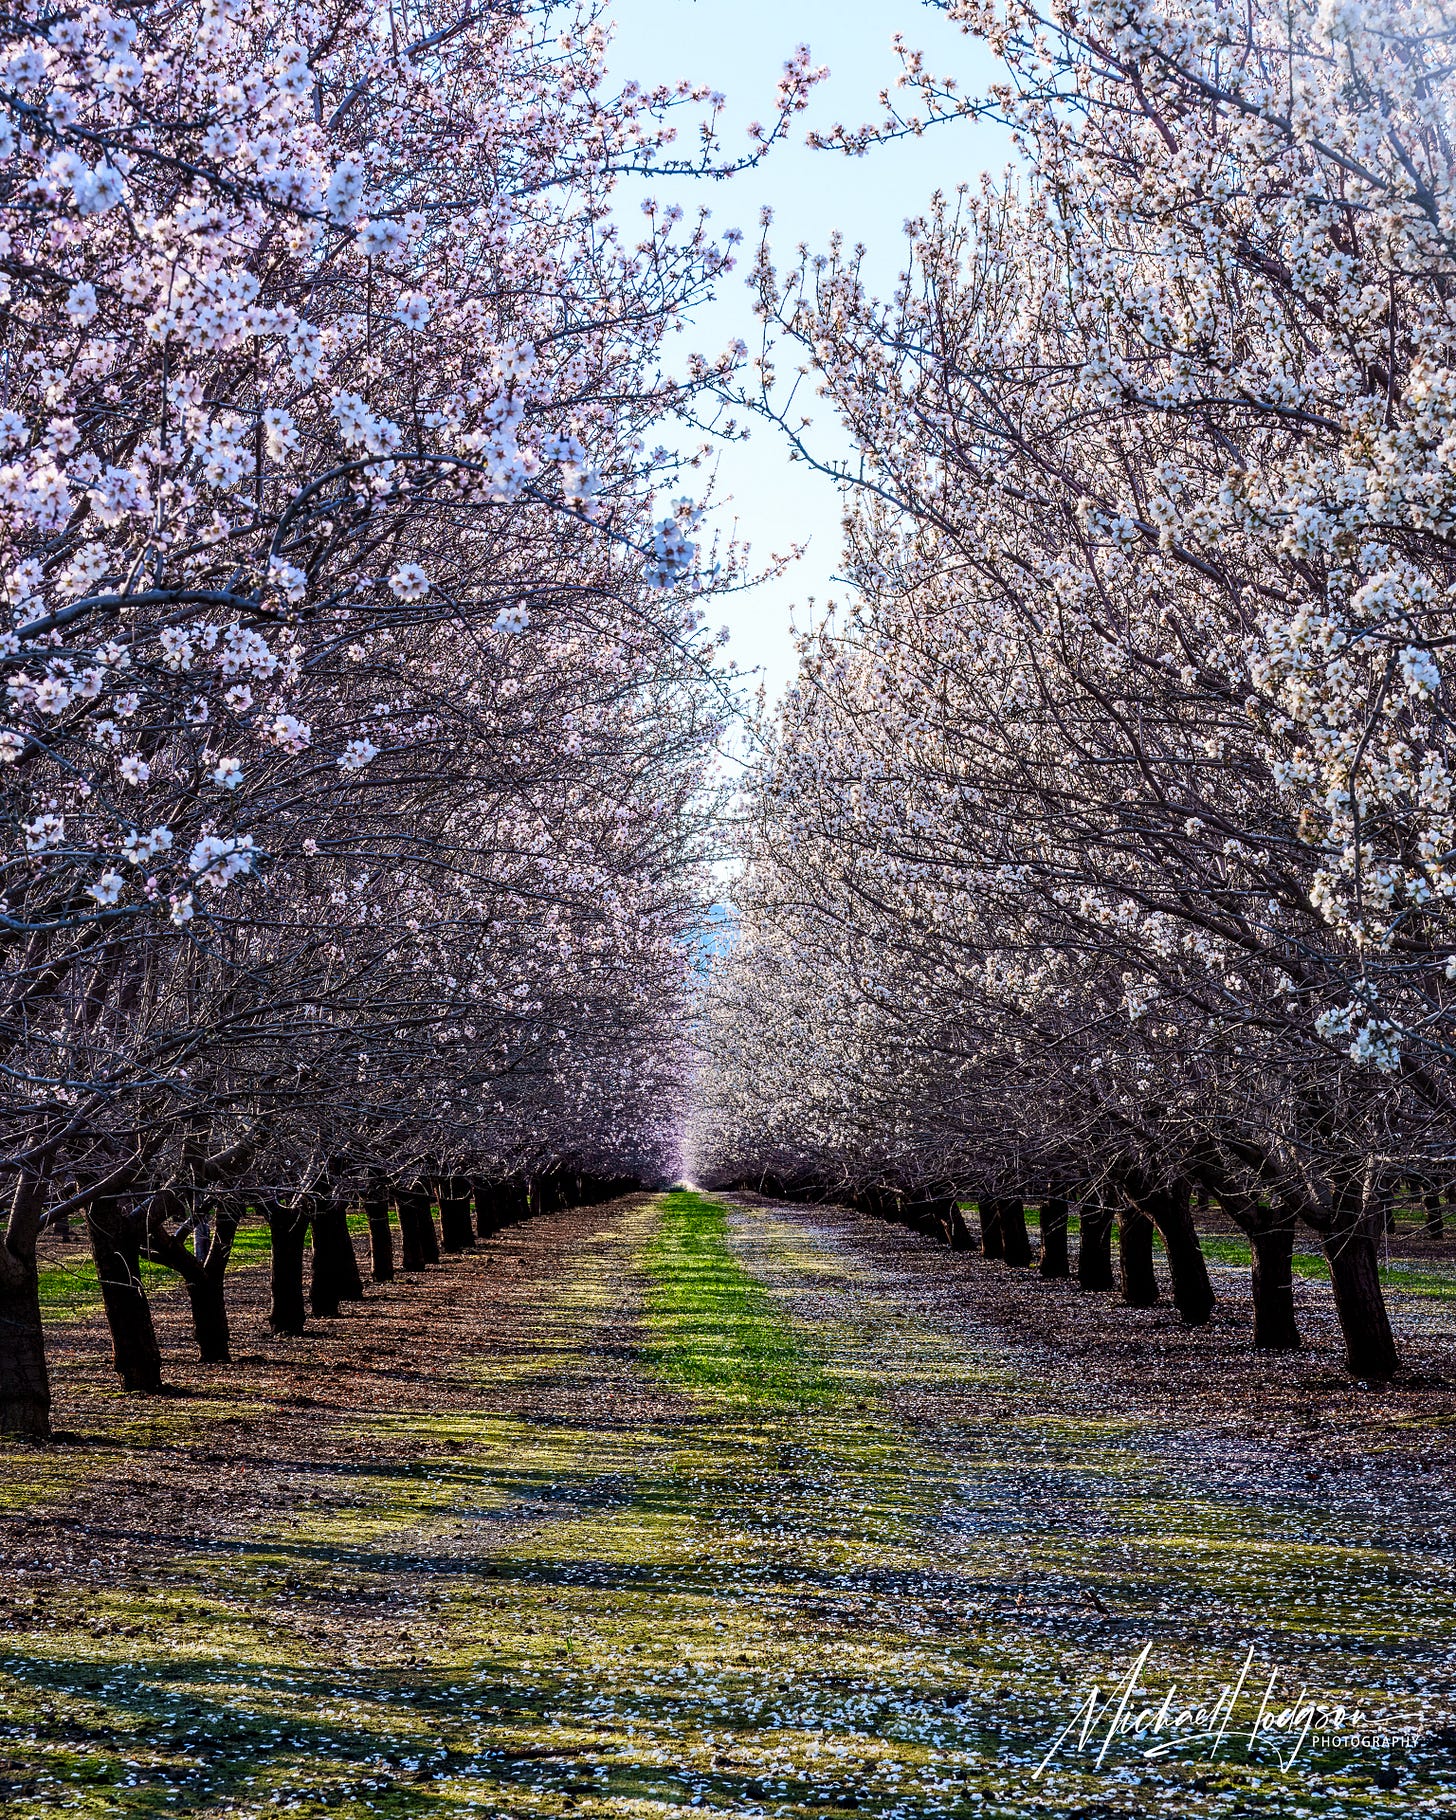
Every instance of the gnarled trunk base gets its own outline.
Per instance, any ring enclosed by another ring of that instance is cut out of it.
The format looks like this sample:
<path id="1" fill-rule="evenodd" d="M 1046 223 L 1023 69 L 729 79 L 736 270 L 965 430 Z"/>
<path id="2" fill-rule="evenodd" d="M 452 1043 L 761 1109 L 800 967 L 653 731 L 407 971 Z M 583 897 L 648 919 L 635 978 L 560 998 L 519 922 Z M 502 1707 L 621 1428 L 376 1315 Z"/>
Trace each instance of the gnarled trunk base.
<path id="1" fill-rule="evenodd" d="M 340 1302 L 363 1300 L 363 1289 L 348 1227 L 347 1210 L 343 1201 L 329 1201 L 316 1207 L 312 1220 L 313 1255 L 310 1288 L 310 1309 L 317 1316 L 336 1316 Z"/>
<path id="2" fill-rule="evenodd" d="M 445 1252 L 458 1253 L 474 1247 L 475 1231 L 471 1216 L 469 1183 L 462 1178 L 452 1178 L 440 1184 L 439 1195 L 441 1241 Z"/>

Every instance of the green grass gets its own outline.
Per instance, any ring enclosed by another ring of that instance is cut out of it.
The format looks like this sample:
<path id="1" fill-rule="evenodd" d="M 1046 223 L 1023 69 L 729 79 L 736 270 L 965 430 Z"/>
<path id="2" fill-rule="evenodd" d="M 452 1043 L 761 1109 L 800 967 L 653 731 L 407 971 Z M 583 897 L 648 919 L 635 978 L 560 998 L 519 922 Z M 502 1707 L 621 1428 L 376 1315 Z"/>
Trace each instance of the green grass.
<path id="1" fill-rule="evenodd" d="M 101 1306 L 102 1299 L 95 1264 L 89 1253 L 78 1249 L 73 1257 L 44 1263 L 39 1270 L 39 1288 L 42 1316 L 47 1322 L 72 1319 Z M 164 1292 L 181 1281 L 163 1265 L 144 1259 L 140 1263 L 143 1282 L 149 1294 Z"/>
<path id="2" fill-rule="evenodd" d="M 682 1191 L 664 1197 L 658 1233 L 645 1248 L 644 1261 L 650 1282 L 647 1295 L 648 1357 L 655 1372 L 683 1390 L 745 1402 L 778 1405 L 830 1400 L 834 1391 L 797 1341 L 772 1298 L 743 1267 L 729 1246 L 727 1214 L 722 1204 L 695 1193 Z"/>
<path id="3" fill-rule="evenodd" d="M 1418 1265 L 1406 1260 L 1395 1260 L 1381 1267 L 1381 1280 L 1389 1286 L 1411 1292 L 1446 1298 L 1456 1298 L 1456 1273 Z"/>

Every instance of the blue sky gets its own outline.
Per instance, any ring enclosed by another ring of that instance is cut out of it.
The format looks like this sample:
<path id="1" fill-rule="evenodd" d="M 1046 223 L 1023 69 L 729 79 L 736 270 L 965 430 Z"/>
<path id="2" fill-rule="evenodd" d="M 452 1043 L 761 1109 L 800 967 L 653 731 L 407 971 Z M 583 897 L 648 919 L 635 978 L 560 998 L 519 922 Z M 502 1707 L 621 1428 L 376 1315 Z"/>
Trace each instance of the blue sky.
<path id="1" fill-rule="evenodd" d="M 935 187 L 948 189 L 1005 165 L 1010 151 L 1005 136 L 991 128 L 955 126 L 851 160 L 804 146 L 805 132 L 842 120 L 853 125 L 879 116 L 877 95 L 899 72 L 889 43 L 897 29 L 939 69 L 955 71 L 965 87 L 983 88 L 994 76 L 994 62 L 925 6 L 902 0 L 616 0 L 612 73 L 650 85 L 683 77 L 708 83 L 727 97 L 725 146 L 740 149 L 749 120 L 770 118 L 781 67 L 800 41 L 832 72 L 791 134 L 758 168 L 721 184 L 657 183 L 653 193 L 693 210 L 700 199 L 712 208 L 715 227 L 739 226 L 753 245 L 761 206 L 774 210 L 773 241 L 783 263 L 801 240 L 819 249 L 835 227 L 868 248 L 867 268 L 878 289 L 889 290 L 902 263 L 903 221 L 920 211 Z M 833 485 L 789 457 L 772 429 L 758 429 L 748 444 L 725 448 L 720 467 L 720 493 L 733 496 L 727 509 L 760 558 L 808 539 L 810 550 L 784 578 L 724 604 L 722 619 L 732 627 L 732 651 L 742 666 L 759 669 L 773 697 L 792 675 L 791 614 L 844 593 L 834 582 L 839 551 L 839 502 Z M 714 354 L 738 334 L 753 345 L 756 325 L 741 271 L 729 277 L 715 303 L 701 311 L 684 343 Z M 833 425 L 825 419 L 817 426 L 827 449 L 836 447 Z"/>

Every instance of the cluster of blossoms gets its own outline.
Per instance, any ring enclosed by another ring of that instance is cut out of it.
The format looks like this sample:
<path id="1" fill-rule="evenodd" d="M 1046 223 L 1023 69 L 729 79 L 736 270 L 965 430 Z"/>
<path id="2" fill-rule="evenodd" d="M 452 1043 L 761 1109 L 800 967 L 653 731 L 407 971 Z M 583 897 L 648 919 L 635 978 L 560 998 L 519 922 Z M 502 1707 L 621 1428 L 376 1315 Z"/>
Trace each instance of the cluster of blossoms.
<path id="1" fill-rule="evenodd" d="M 1394 1362 L 1373 1260 L 1383 1207 L 1412 1180 L 1433 1193 L 1454 1173 L 1456 818 L 1446 656 L 1456 624 L 1456 92 L 1440 10 L 1425 3 L 1212 7 L 1193 0 L 963 1 L 945 9 L 1005 58 L 1010 76 L 983 105 L 906 53 L 904 108 L 839 142 L 853 153 L 896 133 L 941 131 L 984 106 L 1008 115 L 1026 165 L 1017 180 L 941 198 L 912 225 L 906 277 L 886 304 L 867 298 L 855 259 L 837 248 L 783 276 L 760 254 L 762 308 L 810 363 L 861 454 L 849 552 L 856 608 L 804 649 L 801 673 L 751 790 L 740 942 L 720 984 L 701 1167 L 838 1181 L 972 1182 L 996 1192 L 1216 1192 L 1259 1244 L 1306 1220 L 1329 1252 L 1352 1365 L 1381 1372 Z"/>
<path id="2" fill-rule="evenodd" d="M 663 341 L 731 263 L 732 245 L 668 210 L 631 243 L 611 213 L 618 174 L 673 168 L 671 111 L 707 93 L 606 89 L 598 0 L 533 5 L 397 0 L 390 7 L 221 0 L 50 10 L 24 0 L 0 29 L 0 922 L 7 946 L 0 1153 L 16 1191 L 0 1281 L 0 1318 L 34 1334 L 34 1220 L 84 1206 L 93 1231 L 167 1247 L 181 1192 L 304 1193 L 327 1157 L 335 1185 L 425 1167 L 493 1173 L 557 1166 L 647 1177 L 671 1164 L 689 932 L 700 911 L 701 796 L 723 717 L 685 508 L 657 526 L 651 503 L 679 472 L 649 433 L 696 389 L 667 375 Z M 0 1371 L 0 1425 L 38 1421 L 24 1378 L 25 1341 Z M 786 77 L 781 124 L 815 78 L 801 58 Z"/>

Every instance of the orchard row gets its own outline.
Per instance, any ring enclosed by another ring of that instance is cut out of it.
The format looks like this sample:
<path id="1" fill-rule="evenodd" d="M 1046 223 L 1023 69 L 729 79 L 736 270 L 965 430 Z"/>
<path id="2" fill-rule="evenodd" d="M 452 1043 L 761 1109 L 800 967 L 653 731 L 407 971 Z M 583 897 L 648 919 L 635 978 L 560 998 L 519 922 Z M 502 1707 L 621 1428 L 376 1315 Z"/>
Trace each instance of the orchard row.
<path id="1" fill-rule="evenodd" d="M 140 1256 L 172 1264 L 204 1303 L 220 1293 L 229 1208 L 265 1206 L 290 1258 L 305 1219 L 323 1242 L 340 1201 L 429 1175 L 501 1181 L 655 1176 L 675 1161 L 687 1064 L 684 1012 L 713 806 L 711 770 L 730 701 L 705 606 L 736 565 L 695 548 L 681 458 L 658 446 L 716 378 L 705 362 L 674 378 L 665 342 L 731 264 L 733 243 L 670 208 L 618 206 L 621 180 L 674 169 L 672 116 L 685 107 L 704 128 L 694 168 L 717 168 L 708 91 L 609 89 L 599 4 L 210 0 L 51 9 L 24 1 L 0 27 L 0 930 L 0 1153 L 11 1201 L 0 1265 L 0 1427 L 46 1432 L 48 1403 L 35 1248 L 44 1229 L 83 1214 L 108 1299 L 142 1335 Z M 812 74 L 795 63 L 755 157 L 800 107 Z"/>
<path id="2" fill-rule="evenodd" d="M 1023 162 L 1005 181 L 949 190 L 909 226 L 906 269 L 892 296 L 875 298 L 847 245 L 781 272 L 764 246 L 755 277 L 791 383 L 766 370 L 758 402 L 815 458 L 793 387 L 808 373 L 856 446 L 847 465 L 849 601 L 803 638 L 799 673 L 743 794 L 737 931 L 703 1010 L 709 1056 L 694 1140 L 698 1176 L 898 1203 L 1083 1203 L 1084 1228 L 1120 1216 L 1145 1251 L 1150 1221 L 1164 1236 L 1180 1307 L 1194 1319 L 1209 1299 L 1189 1197 L 1211 1194 L 1249 1239 L 1266 1286 L 1283 1279 L 1300 1230 L 1327 1254 L 1351 1370 L 1385 1378 L 1398 1364 L 1376 1265 L 1387 1209 L 1397 1191 L 1438 1196 L 1456 1172 L 1456 771 L 1447 675 L 1456 627 L 1456 86 L 1443 7 L 1406 3 L 1204 5 L 1201 0 L 960 0 L 944 8 L 1007 66 L 985 100 L 905 50 L 905 80 L 884 120 L 834 138 L 851 153 L 906 133 L 940 137 L 952 173 L 963 126 L 987 115 L 1011 125 Z"/>

